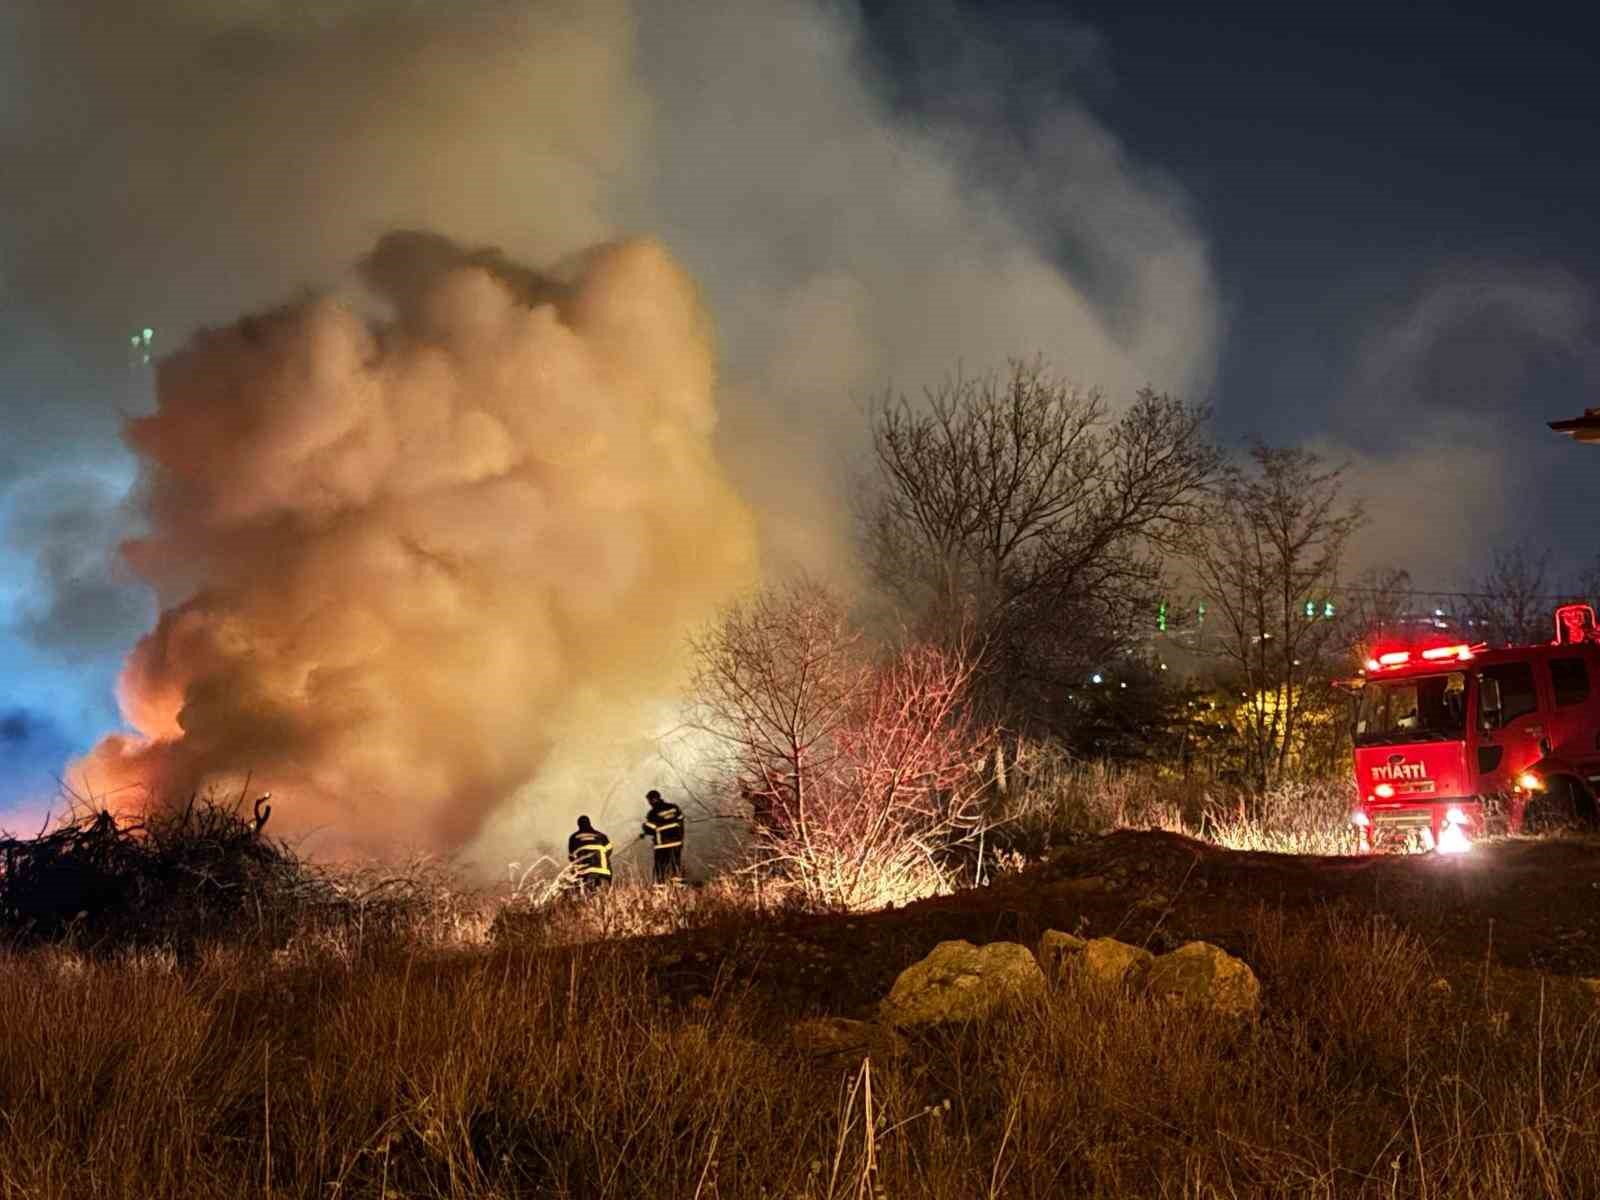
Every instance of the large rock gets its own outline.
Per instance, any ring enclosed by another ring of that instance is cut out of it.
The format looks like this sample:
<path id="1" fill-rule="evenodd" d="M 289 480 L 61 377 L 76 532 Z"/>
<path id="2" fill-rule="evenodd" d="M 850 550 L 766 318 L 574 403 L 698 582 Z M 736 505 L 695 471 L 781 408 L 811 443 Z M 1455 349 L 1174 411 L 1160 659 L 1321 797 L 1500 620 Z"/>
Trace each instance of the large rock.
<path id="1" fill-rule="evenodd" d="M 1090 939 L 1082 950 L 1080 959 L 1085 976 L 1101 985 L 1138 985 L 1155 958 L 1149 951 L 1106 937 Z"/>
<path id="2" fill-rule="evenodd" d="M 1260 1009 L 1260 984 L 1247 964 L 1215 946 L 1197 940 L 1155 959 L 1150 966 L 1144 983 L 1151 996 L 1206 1009 L 1220 1016 L 1232 1018 L 1253 1018 Z"/>
<path id="3" fill-rule="evenodd" d="M 1057 982 L 1061 980 L 1073 959 L 1084 951 L 1088 943 L 1080 937 L 1058 930 L 1048 930 L 1041 936 L 1037 952 L 1037 957 L 1046 979 L 1051 982 Z"/>
<path id="4" fill-rule="evenodd" d="M 901 972 L 888 995 L 880 1002 L 880 1016 L 887 1024 L 901 1027 L 983 1019 L 1008 1002 L 1042 994 L 1046 984 L 1038 960 L 1028 949 L 1015 943 L 998 942 L 979 947 L 963 940 L 940 942 L 928 956 Z"/>

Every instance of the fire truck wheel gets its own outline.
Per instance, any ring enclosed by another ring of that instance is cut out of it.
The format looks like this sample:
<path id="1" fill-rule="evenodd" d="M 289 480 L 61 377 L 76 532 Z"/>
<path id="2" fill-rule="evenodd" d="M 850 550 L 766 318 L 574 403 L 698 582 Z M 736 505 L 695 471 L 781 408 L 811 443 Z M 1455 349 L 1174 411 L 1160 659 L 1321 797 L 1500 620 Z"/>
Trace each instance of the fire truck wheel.
<path id="1" fill-rule="evenodd" d="M 1570 780 L 1557 776 L 1550 780 L 1544 793 L 1530 800 L 1524 813 L 1523 828 L 1525 833 L 1540 834 L 1591 826 L 1594 822 L 1594 800 L 1586 793 L 1581 793 Z"/>

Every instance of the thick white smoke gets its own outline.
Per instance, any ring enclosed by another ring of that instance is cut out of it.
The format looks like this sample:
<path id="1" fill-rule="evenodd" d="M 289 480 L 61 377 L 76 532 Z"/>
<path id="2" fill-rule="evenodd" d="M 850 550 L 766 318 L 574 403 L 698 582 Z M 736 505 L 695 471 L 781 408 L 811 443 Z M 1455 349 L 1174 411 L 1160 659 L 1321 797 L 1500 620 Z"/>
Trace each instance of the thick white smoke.
<path id="1" fill-rule="evenodd" d="M 150 325 L 163 352 L 185 346 L 191 333 L 332 285 L 388 230 L 427 229 L 535 266 L 638 231 L 658 237 L 699 283 L 718 331 L 720 421 L 708 443 L 756 514 L 764 565 L 848 571 L 845 469 L 861 442 L 860 400 L 890 383 L 913 392 L 959 364 L 977 370 L 1041 351 L 1072 377 L 1120 396 L 1145 382 L 1204 399 L 1219 325 L 1207 251 L 1180 195 L 1129 159 L 1105 129 L 1057 88 L 1018 117 L 983 101 L 916 119 L 890 108 L 850 6 L 785 0 L 637 8 L 623 0 L 466 0 L 450 3 L 152 0 L 31 0 L 0 12 L 0 48 L 14 92 L 1 107 L 0 346 L 28 346 L 27 356 L 0 354 L 0 396 L 40 396 L 27 454 L 0 453 L 0 490 L 64 459 L 127 475 L 113 438 L 130 401 L 121 358 L 128 330 Z M 635 792 L 636 768 L 671 717 L 673 624 L 667 619 L 587 676 L 564 662 L 550 668 L 573 692 L 536 724 L 496 711 L 418 734 L 406 772 L 358 732 L 368 716 L 398 740 L 413 719 L 395 695 L 351 701 L 311 733 L 242 718 L 249 706 L 339 675 L 373 627 L 327 598 L 361 594 L 356 577 L 413 579 L 418 611 L 439 618 L 440 666 L 415 668 L 439 706 L 472 683 L 440 672 L 514 672 L 513 663 L 476 664 L 437 589 L 449 565 L 422 552 L 366 559 L 313 519 L 375 473 L 380 441 L 312 456 L 328 480 L 290 496 L 276 456 L 335 434 L 358 406 L 309 365 L 360 381 L 363 344 L 397 372 L 424 294 L 438 345 L 480 329 L 466 317 L 529 285 L 511 269 L 438 265 L 402 289 L 408 314 L 389 336 L 369 331 L 359 296 L 310 302 L 201 338 L 162 370 L 162 409 L 134 442 L 197 495 L 178 505 L 170 482 L 154 492 L 153 535 L 134 558 L 167 614 L 131 666 L 129 694 L 165 696 L 134 715 L 157 732 L 192 704 L 185 751 L 163 760 L 184 779 L 227 758 L 233 772 L 293 769 L 281 748 L 306 735 L 344 780 L 307 783 L 349 809 L 317 813 L 346 833 L 456 842 L 489 813 L 477 849 L 502 861 L 565 832 L 575 809 L 605 810 L 597 760 Z M 238 589 L 268 559 L 267 588 L 290 589 L 300 612 L 340 613 L 340 638 L 319 638 L 321 616 L 267 653 L 232 657 L 234 702 L 171 695 L 189 636 L 231 647 L 240 627 L 219 612 L 277 627 Z M 942 10 L 929 12 L 946 44 L 974 49 L 939 66 L 965 97 L 1000 96 L 1018 83 L 1010 60 Z M 427 787 L 429 736 L 462 767 L 462 793 L 413 814 L 405 798 Z M 409 496 L 406 519 L 431 536 L 469 524 L 448 489 Z M 265 371 L 272 387 L 225 363 L 253 352 L 253 336 L 304 366 Z M 497 435 L 467 423 L 458 453 L 494 455 Z M 303 562 L 268 548 L 291 528 L 314 535 Z M 275 504 L 298 506 L 281 527 L 242 537 Z M 71 641 L 73 609 L 32 615 Z M 367 518 L 376 527 L 400 493 L 391 481 Z M 324 653 L 332 660 L 300 681 L 287 666 Z M 684 595 L 691 609 L 727 585 L 722 576 Z M 103 580 L 73 580 L 100 595 L 118 586 L 109 555 Z M 122 496 L 109 496 L 102 529 L 122 528 Z M 248 448 L 201 451 L 248 431 Z"/>

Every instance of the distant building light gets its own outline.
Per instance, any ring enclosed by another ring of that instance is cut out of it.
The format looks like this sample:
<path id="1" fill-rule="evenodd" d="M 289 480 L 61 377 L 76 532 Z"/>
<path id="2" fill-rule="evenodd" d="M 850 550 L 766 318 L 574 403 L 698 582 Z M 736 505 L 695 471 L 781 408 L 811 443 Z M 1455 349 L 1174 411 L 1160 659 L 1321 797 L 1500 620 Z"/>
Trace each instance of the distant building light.
<path id="1" fill-rule="evenodd" d="M 1091 682 L 1097 685 L 1103 682 L 1102 674 L 1096 673 L 1091 676 Z"/>

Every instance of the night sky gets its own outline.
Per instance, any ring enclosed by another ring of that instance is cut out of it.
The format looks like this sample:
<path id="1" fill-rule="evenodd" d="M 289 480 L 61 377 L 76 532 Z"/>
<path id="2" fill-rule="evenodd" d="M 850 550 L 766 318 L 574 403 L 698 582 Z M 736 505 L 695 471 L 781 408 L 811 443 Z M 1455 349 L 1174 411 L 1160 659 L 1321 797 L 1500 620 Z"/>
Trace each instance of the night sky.
<path id="1" fill-rule="evenodd" d="M 1318 16 L 1287 6 L 1256 6 L 1248 17 L 1220 17 L 1177 5 L 1158 15 L 1150 6 L 1086 5 L 1075 10 L 1102 32 L 1113 50 L 1119 86 L 1105 91 L 1096 104 L 1137 153 L 1173 172 L 1197 203 L 1214 250 L 1230 318 L 1217 391 L 1227 426 L 1285 441 L 1321 426 L 1338 430 L 1364 451 L 1380 454 L 1392 436 L 1381 421 L 1349 420 L 1349 366 L 1360 344 L 1442 279 L 1476 280 L 1485 289 L 1507 277 L 1567 274 L 1588 299 L 1600 269 L 1593 205 L 1600 183 L 1594 128 L 1600 41 L 1592 18 L 1551 19 L 1557 8 L 1501 6 L 1492 14 L 1462 12 L 1475 6 L 1336 6 Z M 1488 311 L 1464 322 L 1447 347 L 1459 365 L 1440 362 L 1428 376 L 1427 402 L 1471 407 L 1527 431 L 1523 444 L 1553 446 L 1541 423 L 1599 400 L 1594 315 L 1574 345 L 1547 344 L 1537 330 L 1508 330 Z M 1520 359 L 1525 375 L 1488 365 L 1502 354 Z"/>
<path id="2" fill-rule="evenodd" d="M 1589 562 L 1600 549 L 1600 460 L 1548 432 L 1544 423 L 1600 403 L 1600 244 L 1594 215 L 1600 176 L 1595 120 L 1600 101 L 1600 21 L 1563 6 L 1340 5 L 1336 6 L 1018 3 L 984 7 L 992 36 L 1006 41 L 1029 84 L 1022 95 L 1070 88 L 1142 162 L 1168 174 L 1187 197 L 1212 254 L 1225 322 L 1213 398 L 1224 438 L 1260 437 L 1279 443 L 1324 439 L 1331 458 L 1350 461 L 1376 526 L 1396 523 L 1385 485 L 1422 454 L 1442 484 L 1451 449 L 1459 449 L 1460 477 L 1478 476 L 1504 497 L 1467 523 L 1465 545 L 1443 550 L 1409 526 L 1384 541 L 1388 560 L 1411 567 L 1421 588 L 1462 588 L 1479 572 L 1470 547 L 1519 543 L 1549 550 L 1562 571 Z M 872 6 L 882 53 L 897 66 L 901 103 L 938 106 L 907 68 L 941 53 L 918 41 L 913 4 Z M 1395 334 L 1415 321 L 1427 326 L 1421 346 L 1395 347 Z"/>
<path id="3" fill-rule="evenodd" d="M 667 18 L 642 9 L 637 87 L 657 117 L 634 146 L 597 121 L 583 166 L 598 216 L 570 217 L 584 187 L 555 187 L 509 150 L 603 102 L 495 91 L 539 74 L 484 70 L 483 105 L 471 55 L 456 40 L 437 80 L 414 58 L 381 59 L 389 29 L 270 19 L 274 4 L 215 5 L 215 16 L 174 0 L 152 6 L 131 26 L 89 35 L 43 3 L 0 15 L 0 199 L 0 411 L 11 425 L 0 462 L 0 804 L 39 797 L 63 762 L 113 723 L 116 664 L 154 616 L 154 599 L 115 564 L 115 543 L 138 524 L 134 461 L 117 441 L 122 417 L 149 400 L 124 360 L 128 330 L 155 324 L 160 349 L 339 274 L 387 227 L 423 223 L 541 260 L 622 228 L 655 231 L 703 283 L 727 366 L 728 454 L 761 481 L 762 453 L 818 462 L 854 435 L 847 402 L 893 381 L 912 390 L 963 361 L 1045 353 L 1069 373 L 1122 394 L 1143 381 L 1214 403 L 1221 438 L 1308 444 L 1344 463 L 1372 518 L 1355 565 L 1404 565 L 1424 589 L 1467 586 L 1495 546 L 1549 547 L 1561 571 L 1576 571 L 1600 553 L 1600 455 L 1550 433 L 1543 423 L 1600 403 L 1600 244 L 1593 211 L 1600 184 L 1594 133 L 1600 41 L 1594 22 L 1557 7 L 1501 6 L 1490 16 L 1431 7 L 869 3 L 861 14 L 750 3 Z M 423 4 L 393 43 L 428 47 L 455 29 Z M 386 21 L 381 3 L 349 0 L 350 21 Z M 792 512 L 767 523 L 805 552 Z M 1017 259 L 1037 254 L 1054 279 Z"/>

